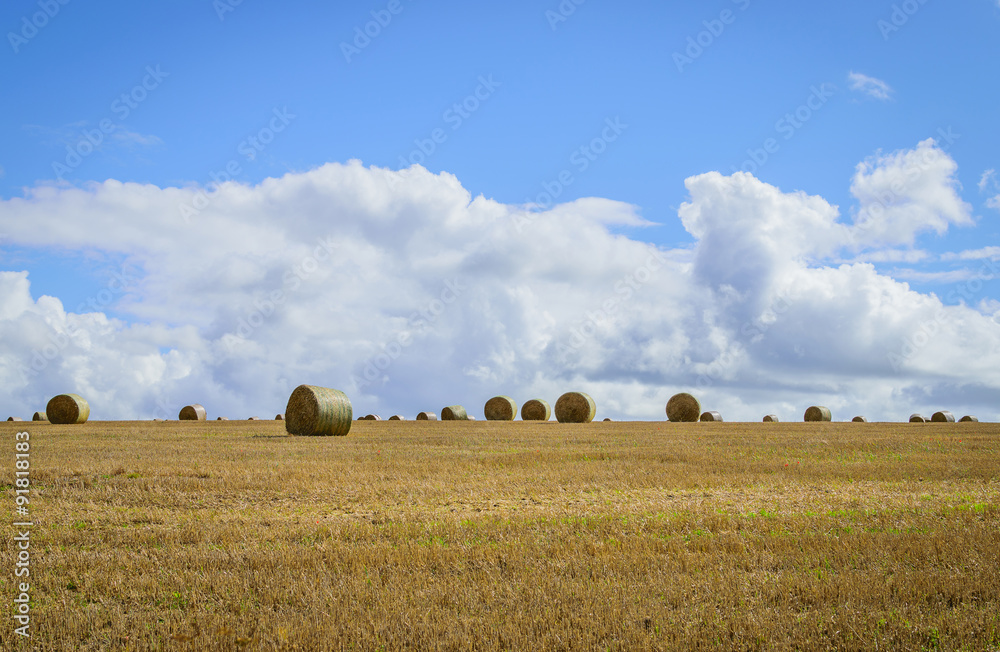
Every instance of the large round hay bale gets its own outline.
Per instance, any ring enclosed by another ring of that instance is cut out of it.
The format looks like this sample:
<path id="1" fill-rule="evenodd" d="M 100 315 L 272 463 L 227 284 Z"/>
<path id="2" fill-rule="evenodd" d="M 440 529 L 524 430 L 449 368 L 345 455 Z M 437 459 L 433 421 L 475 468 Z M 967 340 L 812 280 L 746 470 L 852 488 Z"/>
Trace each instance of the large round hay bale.
<path id="1" fill-rule="evenodd" d="M 32 421 L 48 421 L 47 415 L 43 412 L 38 412 L 36 411 L 32 417 Z"/>
<path id="2" fill-rule="evenodd" d="M 672 396 L 668 401 L 666 405 L 666 414 L 670 422 L 697 422 L 701 413 L 701 406 L 698 400 L 692 395 L 688 393 L 679 393 Z"/>
<path id="3" fill-rule="evenodd" d="M 567 392 L 560 396 L 556 403 L 554 410 L 557 421 L 561 423 L 591 423 L 596 415 L 596 405 L 594 401 L 588 394 L 580 392 Z"/>
<path id="4" fill-rule="evenodd" d="M 437 414 L 432 412 L 421 412 L 416 416 L 416 420 L 423 420 L 434 421 L 438 420 Z"/>
<path id="5" fill-rule="evenodd" d="M 810 406 L 805 412 L 804 417 L 804 421 L 809 422 L 830 422 L 832 419 L 831 411 L 827 407 L 821 406 Z"/>
<path id="6" fill-rule="evenodd" d="M 10 416 L 7 419 L 8 422 L 21 422 L 24 420 L 20 417 Z"/>
<path id="7" fill-rule="evenodd" d="M 717 411 L 706 411 L 700 415 L 700 421 L 705 422 L 723 422 L 722 415 Z"/>
<path id="8" fill-rule="evenodd" d="M 941 423 L 954 423 L 955 419 L 954 415 L 949 411 L 944 410 L 933 413 L 931 420 L 932 422 Z"/>
<path id="9" fill-rule="evenodd" d="M 335 389 L 300 384 L 291 394 L 286 407 L 285 416 L 286 431 L 293 435 L 316 436 L 344 436 L 349 433 L 353 420 L 352 405 L 345 393 Z"/>
<path id="10" fill-rule="evenodd" d="M 979 421 L 977 417 L 969 415 L 967 415 L 962 417 L 959 421 L 962 422 L 977 422 Z"/>
<path id="11" fill-rule="evenodd" d="M 779 422 L 779 418 L 777 416 L 772 414 L 769 414 L 764 416 L 762 421 L 766 423 L 774 423 Z"/>
<path id="12" fill-rule="evenodd" d="M 909 418 L 909 423 L 925 423 L 928 421 L 926 417 L 918 413 L 913 413 Z"/>
<path id="13" fill-rule="evenodd" d="M 393 420 L 400 421 L 405 420 L 405 417 L 404 417 L 400 415 L 394 415 L 388 418 L 388 420 L 392 421 Z"/>
<path id="14" fill-rule="evenodd" d="M 517 414 L 517 404 L 511 397 L 503 395 L 492 397 L 487 401 L 484 407 L 484 413 L 486 420 L 512 421 Z"/>
<path id="15" fill-rule="evenodd" d="M 194 404 L 183 407 L 180 411 L 178 419 L 181 420 L 196 420 L 201 421 L 207 419 L 207 414 L 205 408 L 199 404 Z"/>
<path id="16" fill-rule="evenodd" d="M 546 401 L 539 399 L 531 399 L 522 405 L 521 414 L 522 420 L 527 421 L 548 421 L 551 417 L 551 407 Z"/>
<path id="17" fill-rule="evenodd" d="M 77 394 L 64 394 L 53 397 L 47 404 L 45 414 L 49 417 L 49 421 L 54 424 L 83 424 L 89 419 L 90 409 L 88 402 Z"/>
<path id="18" fill-rule="evenodd" d="M 441 420 L 468 420 L 468 416 L 464 407 L 460 405 L 456 405 L 454 406 L 449 406 L 442 409 L 441 414 Z"/>
<path id="19" fill-rule="evenodd" d="M 867 418 L 863 416 L 855 416 L 852 420 L 852 422 L 863 423 L 868 422 Z"/>

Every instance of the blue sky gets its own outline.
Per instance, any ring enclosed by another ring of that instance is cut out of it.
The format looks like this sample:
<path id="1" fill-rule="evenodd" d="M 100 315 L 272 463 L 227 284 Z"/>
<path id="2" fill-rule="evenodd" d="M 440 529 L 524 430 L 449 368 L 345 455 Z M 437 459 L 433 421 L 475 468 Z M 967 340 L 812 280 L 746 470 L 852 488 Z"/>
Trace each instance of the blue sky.
<path id="1" fill-rule="evenodd" d="M 137 269 L 135 286 L 97 304 L 118 329 L 193 329 L 210 341 L 212 324 L 167 305 L 169 279 L 180 278 L 163 258 L 142 253 L 109 233 L 109 244 L 73 233 L 78 229 L 147 229 L 146 239 L 163 237 L 162 223 L 143 216 L 172 203 L 177 213 L 163 215 L 178 242 L 208 234 L 213 206 L 186 219 L 170 189 L 192 194 L 230 177 L 250 193 L 267 179 L 298 178 L 333 163 L 399 170 L 417 162 L 433 175 L 452 175 L 468 193 L 515 209 L 533 201 L 540 213 L 590 197 L 627 204 L 635 214 L 619 221 L 596 215 L 607 239 L 582 254 L 599 267 L 621 238 L 666 252 L 707 252 L 710 238 L 695 236 L 678 214 L 693 195 L 684 181 L 715 171 L 726 177 L 741 169 L 769 188 L 821 197 L 840 212 L 834 219 L 848 226 L 865 206 L 857 166 L 870 163 L 869 192 L 882 193 L 877 169 L 915 170 L 901 158 L 932 138 L 936 189 L 892 199 L 905 213 L 844 246 L 801 253 L 809 270 L 870 263 L 877 274 L 948 305 L 991 317 L 1000 294 L 992 278 L 961 291 L 997 253 L 984 249 L 1000 244 L 997 129 L 1000 8 L 995 0 L 906 2 L 770 3 L 749 0 L 691 3 L 511 2 L 487 5 L 455 2 L 265 3 L 198 0 L 166 3 L 87 3 L 8 2 L 0 11 L 6 46 L 0 81 L 8 92 L 0 135 L 0 197 L 5 204 L 0 230 L 0 271 L 27 272 L 32 302 L 45 294 L 59 299 L 68 314 L 101 293 L 125 263 Z M 16 225 L 39 217 L 17 202 L 27 196 L 39 211 L 107 180 L 147 184 L 169 199 L 108 198 L 103 211 L 131 210 L 128 224 L 100 220 L 100 208 L 52 217 L 47 235 L 25 233 Z M 558 371 L 579 383 L 652 378 L 643 387 L 662 386 L 680 368 Z M 284 235 L 298 205 L 257 197 L 247 200 Z M 168 338 L 143 344 L 165 357 L 180 346 Z M 200 382 L 226 386 L 222 372 L 209 363 Z M 127 413 L 148 416 L 151 399 L 136 396 Z M 418 202 L 408 210 L 421 217 L 436 205 Z M 46 368 L 55 387 L 70 372 Z M 501 378 L 528 392 L 534 380 Z M 349 231 L 363 234 L 374 208 Z M 11 402 L 28 401 L 34 382 Z M 626 337 L 636 315 L 621 319 Z M 574 317 L 550 312 L 554 324 Z M 684 330 L 691 341 L 713 331 L 693 332 Z M 648 415 L 623 406 L 619 415 Z M 446 370 L 459 376 L 470 372 L 460 366 Z M 376 392 L 373 401 L 389 402 L 388 394 Z M 418 270 L 400 266 L 403 279 Z M 307 337 L 290 330 L 282 338 Z"/>

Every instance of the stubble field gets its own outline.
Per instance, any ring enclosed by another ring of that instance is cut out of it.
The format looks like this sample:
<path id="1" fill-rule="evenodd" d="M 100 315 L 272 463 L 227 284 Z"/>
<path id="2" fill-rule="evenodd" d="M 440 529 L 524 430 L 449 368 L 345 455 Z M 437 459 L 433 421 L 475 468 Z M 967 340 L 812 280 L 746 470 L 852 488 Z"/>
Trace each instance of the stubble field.
<path id="1" fill-rule="evenodd" d="M 14 432 L 30 432 L 32 639 L 14 636 L 12 619 L 0 627 L 0 648 L 43 650 L 399 650 L 949 649 L 1000 650 L 1000 424 L 704 423 L 356 422 L 345 438 L 288 437 L 281 422 L 223 422 L 93 422 L 80 426 L 4 423 L 0 432 L 9 449 L 2 471 L 8 533 L 13 531 Z M 15 551 L 7 535 L 0 570 L 6 605 L 14 598 Z"/>

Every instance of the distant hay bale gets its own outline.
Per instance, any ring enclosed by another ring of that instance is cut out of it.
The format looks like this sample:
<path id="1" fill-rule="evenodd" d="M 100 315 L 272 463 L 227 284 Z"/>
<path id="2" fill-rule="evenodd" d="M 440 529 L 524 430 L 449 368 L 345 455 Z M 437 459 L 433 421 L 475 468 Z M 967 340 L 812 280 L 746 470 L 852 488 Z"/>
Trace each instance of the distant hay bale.
<path id="1" fill-rule="evenodd" d="M 259 417 L 253 416 L 252 416 L 247 419 L 248 420 L 260 420 Z"/>
<path id="2" fill-rule="evenodd" d="M 909 418 L 909 423 L 925 423 L 928 421 L 926 417 L 918 413 L 913 413 Z"/>
<path id="3" fill-rule="evenodd" d="M 229 420 L 228 417 L 219 416 L 218 418 L 217 416 L 217 420 L 221 421 L 224 420 Z"/>
<path id="4" fill-rule="evenodd" d="M 405 417 L 404 417 L 400 415 L 394 415 L 388 418 L 388 420 L 392 421 L 393 420 L 400 421 L 405 420 Z"/>
<path id="5" fill-rule="evenodd" d="M 286 407 L 285 416 L 285 427 L 289 434 L 307 436 L 346 436 L 350 431 L 353 419 L 352 406 L 348 396 L 339 390 L 317 386 L 299 385 L 291 394 Z"/>
<path id="6" fill-rule="evenodd" d="M 284 419 L 284 414 L 280 413 L 275 416 L 275 420 L 278 421 L 283 421 Z"/>
<path id="7" fill-rule="evenodd" d="M 776 415 L 770 414 L 764 416 L 762 421 L 766 423 L 773 423 L 779 422 L 779 418 Z"/>
<path id="8" fill-rule="evenodd" d="M 423 420 L 434 421 L 438 420 L 437 414 L 432 412 L 421 412 L 416 416 L 416 420 Z"/>
<path id="9" fill-rule="evenodd" d="M 471 415 L 467 415 L 467 420 L 471 421 L 475 421 L 476 419 L 476 417 Z"/>
<path id="10" fill-rule="evenodd" d="M 54 424 L 83 424 L 89 419 L 90 407 L 87 401 L 78 395 L 74 394 L 64 394 L 53 397 L 47 404 L 45 414 L 49 417 L 49 421 Z"/>
<path id="11" fill-rule="evenodd" d="M 153 422 L 162 422 L 165 420 L 161 418 L 155 418 L 154 417 Z"/>
<path id="12" fill-rule="evenodd" d="M 971 415 L 967 415 L 962 417 L 959 421 L 962 422 L 977 422 L 979 421 L 977 417 Z"/>
<path id="13" fill-rule="evenodd" d="M 521 414 L 522 420 L 527 421 L 548 421 L 551 417 L 551 407 L 546 401 L 539 399 L 531 399 L 522 405 Z"/>
<path id="14" fill-rule="evenodd" d="M 510 396 L 500 395 L 492 398 L 487 401 L 484 407 L 484 413 L 486 420 L 508 421 L 512 421 L 517 414 L 517 404 Z"/>
<path id="15" fill-rule="evenodd" d="M 609 417 L 607 417 L 602 420 L 605 422 L 610 422 L 613 420 Z"/>
<path id="16" fill-rule="evenodd" d="M 949 411 L 944 410 L 933 413 L 931 420 L 932 422 L 941 423 L 954 423 L 955 419 L 954 415 Z"/>
<path id="17" fill-rule="evenodd" d="M 596 415 L 596 405 L 594 401 L 588 394 L 580 392 L 567 392 L 560 396 L 556 403 L 554 410 L 557 421 L 561 423 L 591 423 Z"/>
<path id="18" fill-rule="evenodd" d="M 202 421 L 207 419 L 207 414 L 205 408 L 200 404 L 194 404 L 185 406 L 181 409 L 178 418 L 180 420 L 195 420 Z"/>
<path id="19" fill-rule="evenodd" d="M 867 418 L 863 416 L 856 416 L 852 419 L 852 422 L 864 423 L 869 421 Z"/>
<path id="20" fill-rule="evenodd" d="M 692 395 L 688 393 L 679 393 L 672 396 L 668 401 L 666 405 L 666 414 L 670 422 L 697 422 L 701 413 L 701 406 L 699 401 Z"/>
<path id="21" fill-rule="evenodd" d="M 705 422 L 723 422 L 722 415 L 717 411 L 706 411 L 700 415 L 700 421 Z"/>
<path id="22" fill-rule="evenodd" d="M 456 405 L 454 406 L 449 406 L 442 409 L 441 414 L 441 420 L 468 420 L 468 416 L 464 407 L 460 405 Z"/>
<path id="23" fill-rule="evenodd" d="M 48 421 L 47 415 L 43 412 L 38 412 L 36 411 L 32 417 L 32 421 Z"/>
<path id="24" fill-rule="evenodd" d="M 22 418 L 13 416 L 9 416 L 7 420 L 9 422 L 22 422 L 23 420 Z"/>
<path id="25" fill-rule="evenodd" d="M 821 406 L 810 406 L 805 412 L 804 417 L 804 421 L 809 422 L 830 422 L 832 419 L 831 411 L 827 407 Z"/>
<path id="26" fill-rule="evenodd" d="M 364 417 L 364 420 L 379 421 L 383 419 L 378 415 L 374 414 L 369 414 Z"/>

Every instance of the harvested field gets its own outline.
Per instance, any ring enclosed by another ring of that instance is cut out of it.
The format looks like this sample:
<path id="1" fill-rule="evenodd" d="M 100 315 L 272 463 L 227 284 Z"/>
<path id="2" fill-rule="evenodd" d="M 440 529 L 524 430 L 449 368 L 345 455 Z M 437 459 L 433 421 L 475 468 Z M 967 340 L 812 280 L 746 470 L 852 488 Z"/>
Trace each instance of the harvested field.
<path id="1" fill-rule="evenodd" d="M 354 421 L 348 437 L 290 437 L 281 421 L 208 421 L 204 422 L 0 423 L 0 436 L 10 443 L 18 430 L 31 434 L 32 638 L 22 649 L 82 650 L 561 649 L 605 650 L 744 649 L 997 649 L 1000 639 L 1000 425 L 983 423 L 862 423 L 472 422 Z M 11 596 L 15 547 L 3 546 L 4 594 Z M 11 623 L 0 629 L 0 649 L 21 649 L 12 632 Z M 14 469 L 8 460 L 0 477 L 12 506 Z M 7 532 L 13 532 L 11 510 L 4 510 Z"/>

